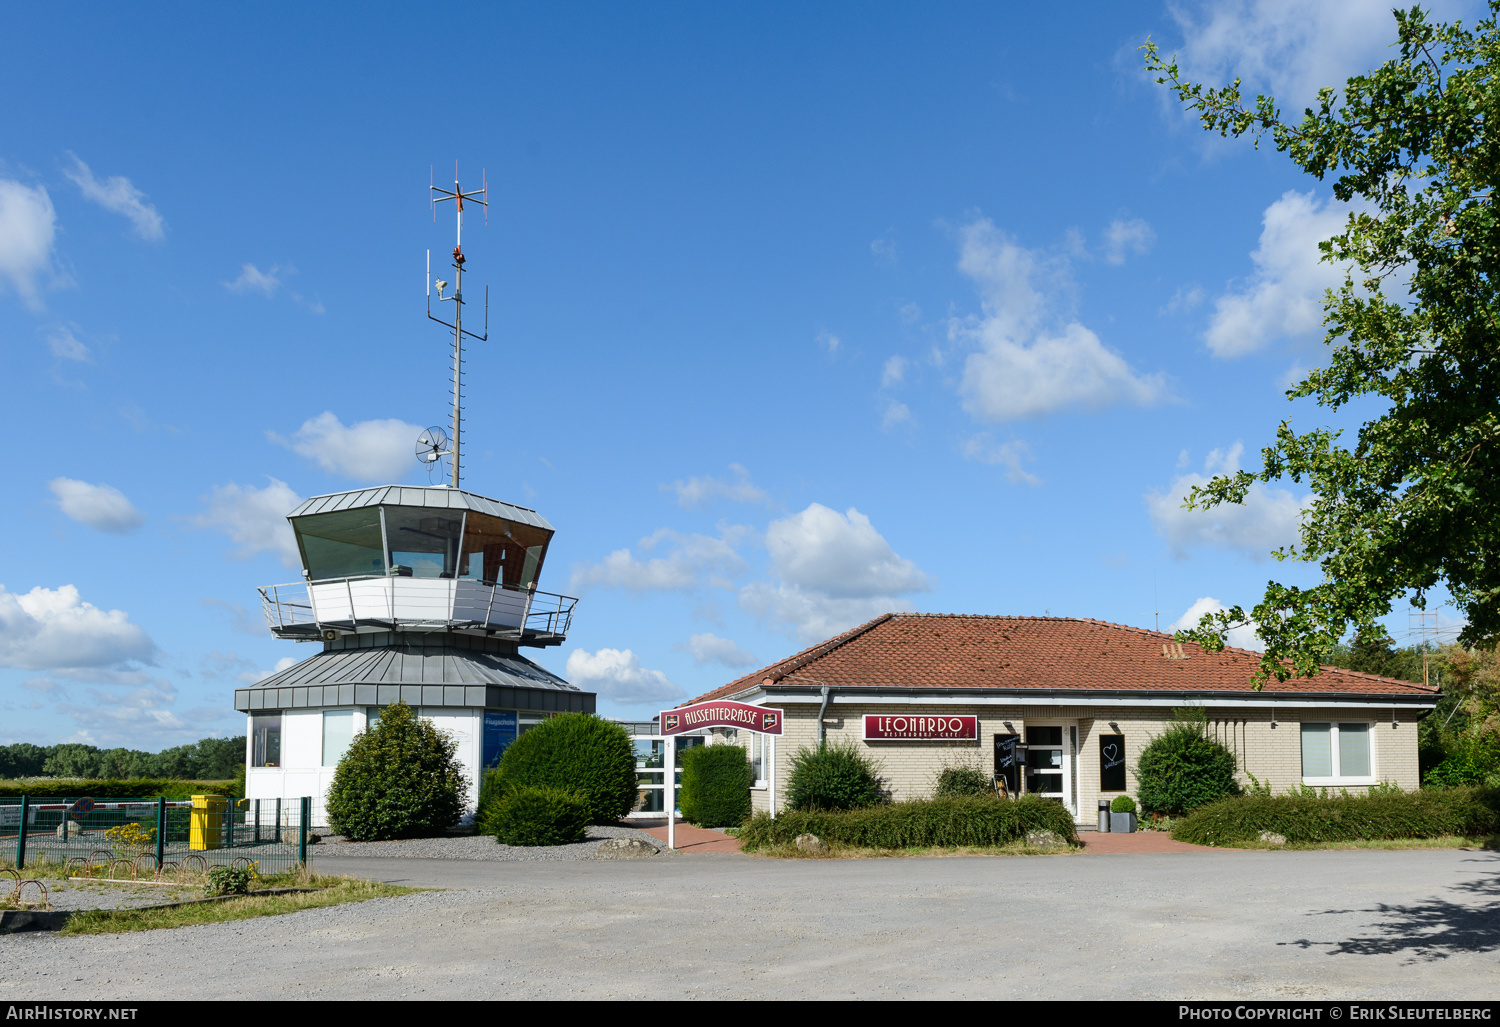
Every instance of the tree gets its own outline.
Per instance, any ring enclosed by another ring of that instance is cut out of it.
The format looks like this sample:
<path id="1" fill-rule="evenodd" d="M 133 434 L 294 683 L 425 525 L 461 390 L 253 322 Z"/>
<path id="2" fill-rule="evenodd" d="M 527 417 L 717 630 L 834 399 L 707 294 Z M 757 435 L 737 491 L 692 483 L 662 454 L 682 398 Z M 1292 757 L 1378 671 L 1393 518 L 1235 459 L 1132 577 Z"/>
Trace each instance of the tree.
<path id="1" fill-rule="evenodd" d="M 497 783 L 512 787 L 529 786 L 576 792 L 587 799 L 591 823 L 606 824 L 623 818 L 638 800 L 638 779 L 633 741 L 622 725 L 588 713 L 565 713 L 551 717 L 527 731 L 506 748 L 496 772 Z"/>
<path id="2" fill-rule="evenodd" d="M 375 726 L 356 735 L 337 766 L 328 793 L 327 808 L 330 824 L 337 832 L 357 841 L 387 839 L 434 834 L 457 824 L 467 802 L 467 780 L 456 756 L 457 743 L 450 733 L 438 730 L 429 719 L 420 718 L 402 701 L 385 708 Z"/>
<path id="3" fill-rule="evenodd" d="M 1349 631 L 1370 632 L 1401 596 L 1423 609 L 1430 593 L 1443 586 L 1467 621 L 1459 640 L 1467 647 L 1491 647 L 1500 635 L 1500 437 L 1500 224 L 1493 191 L 1500 178 L 1500 81 L 1490 71 L 1500 50 L 1495 17 L 1500 0 L 1491 0 L 1490 16 L 1470 31 L 1457 24 L 1432 25 L 1421 10 L 1395 11 L 1398 56 L 1368 74 L 1349 78 L 1341 94 L 1327 87 L 1298 120 L 1285 119 L 1271 96 L 1245 103 L 1238 80 L 1219 90 L 1191 83 L 1147 41 L 1146 64 L 1212 132 L 1270 140 L 1320 182 L 1331 175 L 1334 195 L 1352 207 L 1343 232 L 1321 244 L 1323 259 L 1347 268 L 1343 285 L 1324 294 L 1329 366 L 1312 371 L 1286 394 L 1292 399 L 1308 397 L 1335 411 L 1364 396 L 1382 399 L 1385 411 L 1362 425 L 1352 448 L 1341 445 L 1341 432 L 1323 427 L 1299 433 L 1283 420 L 1259 470 L 1220 476 L 1189 493 L 1188 509 L 1242 502 L 1253 483 L 1289 478 L 1310 483 L 1314 499 L 1300 526 L 1301 544 L 1276 551 L 1276 558 L 1319 563 L 1324 580 L 1308 589 L 1271 582 L 1251 612 L 1236 606 L 1179 635 L 1217 652 L 1229 627 L 1253 622 L 1266 645 L 1257 681 L 1311 675 Z"/>

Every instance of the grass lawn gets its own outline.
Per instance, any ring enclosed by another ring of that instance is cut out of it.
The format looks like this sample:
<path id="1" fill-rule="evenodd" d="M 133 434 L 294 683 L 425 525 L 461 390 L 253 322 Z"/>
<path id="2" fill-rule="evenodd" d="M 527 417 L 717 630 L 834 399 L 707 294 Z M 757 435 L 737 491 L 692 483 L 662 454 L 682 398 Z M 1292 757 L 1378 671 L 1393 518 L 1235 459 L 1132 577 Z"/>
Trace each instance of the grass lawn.
<path id="1" fill-rule="evenodd" d="M 161 909 L 127 909 L 82 911 L 71 916 L 61 933 L 65 935 L 102 934 L 172 928 L 269 916 L 377 898 L 403 895 L 422 890 L 361 879 L 293 873 L 257 879 L 255 888 L 304 887 L 316 890 L 277 895 L 249 896 Z"/>

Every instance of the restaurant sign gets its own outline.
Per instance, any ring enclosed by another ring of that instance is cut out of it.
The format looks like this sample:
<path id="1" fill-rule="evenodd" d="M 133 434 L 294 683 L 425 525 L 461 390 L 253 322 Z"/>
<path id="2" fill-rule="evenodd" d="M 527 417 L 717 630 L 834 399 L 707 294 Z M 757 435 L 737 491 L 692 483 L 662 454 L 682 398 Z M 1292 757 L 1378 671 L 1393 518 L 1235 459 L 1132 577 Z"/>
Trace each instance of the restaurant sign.
<path id="1" fill-rule="evenodd" d="M 709 727 L 728 727 L 775 735 L 782 735 L 782 715 L 780 710 L 729 701 L 709 701 L 660 713 L 660 730 L 663 735 L 673 735 Z"/>
<path id="2" fill-rule="evenodd" d="M 896 740 L 978 741 L 978 717 L 973 715 L 959 716 L 935 716 L 925 715 L 915 716 L 878 714 L 864 716 L 864 741 Z"/>

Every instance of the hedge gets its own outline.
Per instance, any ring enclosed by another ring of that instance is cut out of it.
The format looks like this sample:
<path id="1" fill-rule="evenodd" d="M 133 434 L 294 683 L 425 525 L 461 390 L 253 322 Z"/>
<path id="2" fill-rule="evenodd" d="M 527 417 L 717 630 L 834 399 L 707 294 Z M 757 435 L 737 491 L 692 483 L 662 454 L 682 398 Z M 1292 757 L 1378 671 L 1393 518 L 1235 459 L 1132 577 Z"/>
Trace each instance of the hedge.
<path id="1" fill-rule="evenodd" d="M 622 726 L 592 714 L 566 713 L 549 718 L 526 732 L 506 748 L 497 769 L 497 779 L 510 786 L 531 786 L 556 788 L 577 792 L 589 800 L 592 823 L 611 823 L 624 817 L 638 800 L 638 781 L 633 741 Z"/>
<path id="2" fill-rule="evenodd" d="M 546 846 L 566 844 L 585 840 L 591 810 L 588 798 L 576 792 L 544 787 L 522 786 L 511 790 L 491 803 L 479 825 L 480 832 L 494 836 L 499 843 L 514 846 Z"/>
<path id="3" fill-rule="evenodd" d="M 1257 841 L 1263 831 L 1283 836 L 1288 843 L 1314 843 L 1431 838 L 1441 836 L 1485 837 L 1500 833 L 1500 788 L 1455 788 L 1356 795 L 1287 794 L 1274 796 L 1254 794 L 1220 800 L 1198 809 L 1172 826 L 1172 836 L 1180 841 L 1203 845 L 1233 845 Z"/>
<path id="4" fill-rule="evenodd" d="M 701 827 L 738 827 L 752 814 L 749 790 L 752 783 L 752 773 L 746 751 L 742 746 L 721 744 L 691 747 L 681 754 L 682 772 L 679 801 L 684 818 Z"/>
<path id="5" fill-rule="evenodd" d="M 175 800 L 185 800 L 196 794 L 212 794 L 240 798 L 243 789 L 234 780 L 128 779 L 48 779 L 44 780 L 0 780 L 0 797 L 69 798 L 88 796 L 96 799 L 153 798 L 160 796 Z"/>
<path id="6" fill-rule="evenodd" d="M 921 800 L 843 811 L 783 811 L 773 819 L 766 813 L 756 814 L 738 834 L 745 851 L 793 842 L 800 834 L 812 834 L 829 843 L 860 847 L 896 849 L 941 846 L 998 846 L 1021 840 L 1031 831 L 1050 831 L 1070 842 L 1078 841 L 1072 815 L 1059 803 L 1029 795 L 1013 801 L 994 797 L 974 796 Z"/>

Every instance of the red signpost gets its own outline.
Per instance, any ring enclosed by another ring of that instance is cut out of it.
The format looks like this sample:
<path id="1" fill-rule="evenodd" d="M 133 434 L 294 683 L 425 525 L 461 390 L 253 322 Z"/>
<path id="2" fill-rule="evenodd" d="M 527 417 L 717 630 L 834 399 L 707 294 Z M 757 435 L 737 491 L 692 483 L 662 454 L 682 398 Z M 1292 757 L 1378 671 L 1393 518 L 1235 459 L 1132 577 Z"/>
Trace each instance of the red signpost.
<path id="1" fill-rule="evenodd" d="M 776 736 L 783 734 L 783 716 L 780 710 L 724 700 L 704 702 L 661 712 L 658 721 L 660 733 L 667 737 L 664 777 L 664 807 L 668 821 L 668 849 L 675 849 L 676 763 L 675 735 L 710 727 L 727 727 Z M 774 795 L 774 759 L 771 759 L 771 788 Z"/>

